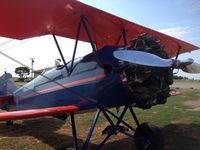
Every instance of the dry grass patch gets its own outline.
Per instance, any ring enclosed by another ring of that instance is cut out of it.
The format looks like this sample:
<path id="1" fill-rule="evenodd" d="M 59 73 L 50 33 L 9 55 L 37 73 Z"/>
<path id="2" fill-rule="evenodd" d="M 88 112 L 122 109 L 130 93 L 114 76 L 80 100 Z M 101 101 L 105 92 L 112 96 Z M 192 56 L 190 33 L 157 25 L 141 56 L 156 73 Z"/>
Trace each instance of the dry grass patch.
<path id="1" fill-rule="evenodd" d="M 186 106 L 190 108 L 192 108 L 187 110 L 197 111 L 200 111 L 200 100 L 193 100 L 189 101 L 185 101 L 184 104 Z"/>

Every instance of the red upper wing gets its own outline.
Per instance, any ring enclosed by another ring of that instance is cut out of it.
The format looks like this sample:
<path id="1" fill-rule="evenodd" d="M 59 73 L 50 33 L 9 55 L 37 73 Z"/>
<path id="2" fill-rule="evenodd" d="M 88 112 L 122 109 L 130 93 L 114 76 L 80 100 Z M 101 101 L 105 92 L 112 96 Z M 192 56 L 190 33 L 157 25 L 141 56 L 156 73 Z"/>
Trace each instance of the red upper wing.
<path id="1" fill-rule="evenodd" d="M 53 34 L 69 38 L 75 39 L 76 37 L 77 27 L 80 20 L 80 16 L 84 15 L 87 20 L 88 27 L 94 41 L 99 48 L 105 45 L 114 45 L 118 38 L 120 34 L 120 29 L 125 28 L 128 41 L 142 33 L 148 33 L 157 36 L 161 41 L 170 56 L 173 56 L 177 53 L 178 47 L 181 47 L 181 53 L 198 49 L 198 47 L 155 31 L 139 25 L 128 21 L 105 12 L 77 1 L 73 0 L 11 0 L 13 1 L 5 0 L 0 0 L 0 17 L 1 21 L 0 26 L 0 36 L 12 38 L 17 39 L 22 39 L 49 34 Z M 82 28 L 80 40 L 84 41 L 88 41 L 88 39 Z"/>

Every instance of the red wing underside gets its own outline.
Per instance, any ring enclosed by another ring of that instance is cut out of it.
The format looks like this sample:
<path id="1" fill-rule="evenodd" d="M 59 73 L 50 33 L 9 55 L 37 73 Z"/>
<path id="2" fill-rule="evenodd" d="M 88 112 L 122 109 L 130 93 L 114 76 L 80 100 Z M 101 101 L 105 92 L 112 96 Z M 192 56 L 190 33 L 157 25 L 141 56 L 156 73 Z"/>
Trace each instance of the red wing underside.
<path id="1" fill-rule="evenodd" d="M 55 115 L 64 113 L 68 113 L 77 111 L 80 109 L 76 106 L 71 105 L 69 106 L 64 106 L 48 108 L 38 109 L 26 110 L 18 111 L 4 112 L 0 113 L 0 121 L 16 120 L 25 119 L 40 117 L 47 116 Z"/>
<path id="2" fill-rule="evenodd" d="M 12 38 L 17 39 L 22 39 L 45 35 L 49 34 L 53 34 L 69 38 L 76 39 L 77 26 L 80 20 L 80 16 L 84 16 L 89 29 L 91 35 L 95 44 L 100 48 L 106 45 L 115 45 L 115 44 L 121 33 L 122 28 L 126 30 L 127 41 L 129 41 L 133 38 L 137 37 L 140 33 L 148 33 L 152 35 L 157 36 L 165 47 L 165 50 L 168 52 L 169 56 L 175 56 L 180 46 L 181 53 L 194 50 L 199 48 L 195 46 L 185 42 L 163 34 L 145 27 L 139 25 L 92 7 L 75 0 L 11 0 L 13 1 L 5 0 L 0 0 L 0 17 L 1 21 L 0 26 L 0 36 Z M 81 33 L 80 40 L 89 42 L 88 38 L 82 28 Z M 124 44 L 121 40 L 121 45 Z"/>

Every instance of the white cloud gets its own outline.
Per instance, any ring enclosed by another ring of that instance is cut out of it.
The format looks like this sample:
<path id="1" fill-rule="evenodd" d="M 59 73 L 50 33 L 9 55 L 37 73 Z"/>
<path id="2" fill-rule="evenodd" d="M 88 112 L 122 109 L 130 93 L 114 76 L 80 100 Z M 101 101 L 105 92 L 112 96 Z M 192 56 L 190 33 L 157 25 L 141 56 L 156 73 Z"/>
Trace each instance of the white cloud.
<path id="1" fill-rule="evenodd" d="M 158 30 L 158 31 L 165 34 L 172 36 L 176 38 L 179 38 L 183 36 L 184 35 L 191 33 L 190 28 L 188 27 L 173 27 L 171 28 L 162 29 Z"/>

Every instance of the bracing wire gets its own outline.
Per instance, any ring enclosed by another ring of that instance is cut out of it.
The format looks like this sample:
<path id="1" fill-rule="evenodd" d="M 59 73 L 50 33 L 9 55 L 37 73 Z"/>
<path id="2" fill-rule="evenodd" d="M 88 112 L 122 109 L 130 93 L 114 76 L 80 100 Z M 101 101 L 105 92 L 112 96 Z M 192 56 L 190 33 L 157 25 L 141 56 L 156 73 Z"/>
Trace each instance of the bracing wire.
<path id="1" fill-rule="evenodd" d="M 51 79 L 43 74 L 41 74 L 41 76 L 54 83 L 58 85 L 64 89 L 65 89 L 71 92 L 72 93 L 73 93 L 81 97 L 82 98 L 90 100 L 91 99 L 89 99 L 86 97 L 75 91 L 64 86 L 58 82 L 54 81 L 56 80 Z M 31 70 L 33 69 L 23 63 L 12 57 L 8 55 L 1 51 L 4 51 L 20 45 L 22 44 L 22 43 L 15 45 L 11 47 L 7 48 L 3 50 L 0 50 L 0 54 L 1 54 L 11 60 L 21 65 L 22 66 L 26 67 Z M 27 88 L 29 87 L 23 87 L 26 88 L 35 92 L 38 94 L 41 94 L 37 91 L 32 89 Z M 10 41 L 5 42 L 0 45 L 0 46 L 10 42 L 14 40 L 10 40 Z M 29 41 L 24 41 L 27 42 Z M 35 71 L 34 69 L 33 71 Z"/>
<path id="2" fill-rule="evenodd" d="M 33 39 L 29 39 L 29 40 L 24 41 L 20 43 L 14 45 L 4 49 L 0 50 L 1 52 L 11 49 L 15 47 L 19 47 L 18 46 L 31 41 Z M 15 40 L 10 40 L 1 44 L 0 45 L 1 46 L 11 42 Z"/>
<path id="3" fill-rule="evenodd" d="M 14 40 L 8 40 L 8 41 L 1 43 L 0 46 L 4 45 L 13 41 Z"/>

